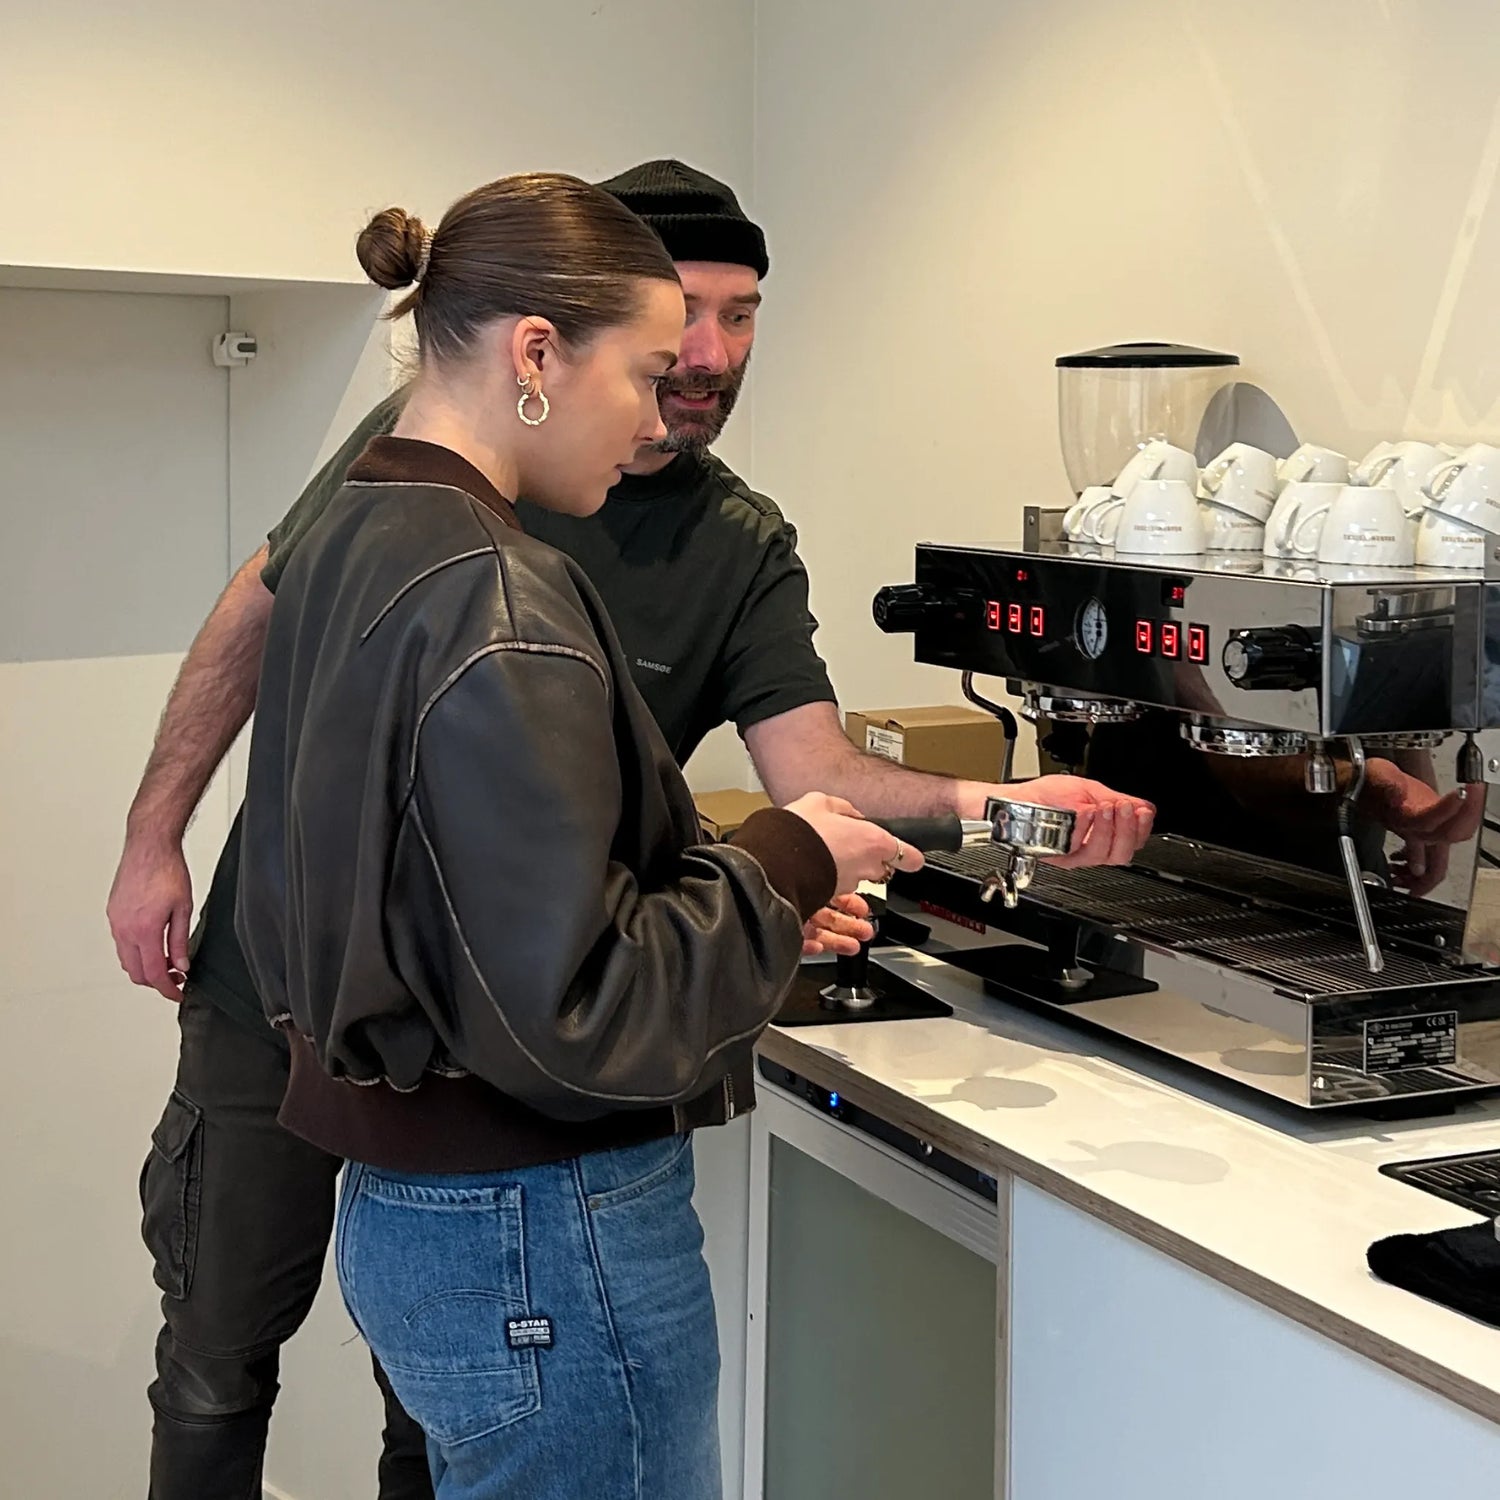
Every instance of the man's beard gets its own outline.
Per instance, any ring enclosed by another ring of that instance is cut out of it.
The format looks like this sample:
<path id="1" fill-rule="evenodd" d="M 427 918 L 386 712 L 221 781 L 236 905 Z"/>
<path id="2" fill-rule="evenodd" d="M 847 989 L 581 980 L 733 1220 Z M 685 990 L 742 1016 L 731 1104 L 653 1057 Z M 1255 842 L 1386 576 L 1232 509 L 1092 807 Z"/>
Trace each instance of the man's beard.
<path id="1" fill-rule="evenodd" d="M 669 375 L 660 383 L 659 391 L 663 420 L 667 427 L 666 439 L 650 446 L 649 452 L 702 455 L 717 440 L 735 406 L 748 371 L 749 354 L 739 367 L 720 376 Z M 669 405 L 667 399 L 673 393 L 695 398 L 716 394 L 718 399 L 715 405 L 693 412 Z"/>

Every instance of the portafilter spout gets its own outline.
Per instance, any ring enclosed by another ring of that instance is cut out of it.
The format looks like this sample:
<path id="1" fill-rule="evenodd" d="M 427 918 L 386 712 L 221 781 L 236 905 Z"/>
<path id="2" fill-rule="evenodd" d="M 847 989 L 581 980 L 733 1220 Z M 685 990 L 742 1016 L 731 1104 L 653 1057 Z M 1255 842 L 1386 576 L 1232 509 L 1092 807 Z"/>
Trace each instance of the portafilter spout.
<path id="1" fill-rule="evenodd" d="M 990 826 L 990 842 L 1005 862 L 986 877 L 981 892 L 981 900 L 989 903 L 997 892 L 1001 893 L 1006 907 L 1013 908 L 1018 904 L 1020 893 L 1032 883 L 1039 859 L 1068 853 L 1071 847 L 1076 820 L 1073 812 L 1028 802 L 991 796 L 986 802 L 985 816 Z"/>

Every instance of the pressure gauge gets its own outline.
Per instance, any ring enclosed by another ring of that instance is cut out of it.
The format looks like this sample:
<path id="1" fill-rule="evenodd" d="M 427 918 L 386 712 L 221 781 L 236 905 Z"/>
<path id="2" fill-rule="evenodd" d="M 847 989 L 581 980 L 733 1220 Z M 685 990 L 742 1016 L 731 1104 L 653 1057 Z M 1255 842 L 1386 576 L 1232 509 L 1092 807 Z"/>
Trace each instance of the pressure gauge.
<path id="1" fill-rule="evenodd" d="M 1108 621 L 1104 606 L 1098 598 L 1091 597 L 1080 607 L 1075 628 L 1075 641 L 1082 653 L 1091 660 L 1097 660 L 1105 650 L 1108 638 Z"/>

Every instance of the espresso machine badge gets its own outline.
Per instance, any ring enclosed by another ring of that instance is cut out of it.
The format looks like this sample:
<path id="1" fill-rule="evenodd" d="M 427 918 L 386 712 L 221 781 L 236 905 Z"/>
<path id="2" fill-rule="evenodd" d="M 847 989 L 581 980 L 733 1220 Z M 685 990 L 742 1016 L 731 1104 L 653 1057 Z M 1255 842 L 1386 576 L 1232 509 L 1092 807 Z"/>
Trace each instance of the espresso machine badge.
<path id="1" fill-rule="evenodd" d="M 1363 1072 L 1369 1076 L 1395 1073 L 1409 1068 L 1453 1066 L 1458 1060 L 1458 1011 L 1448 1010 L 1428 1014 L 1368 1019 L 1363 1024 Z"/>

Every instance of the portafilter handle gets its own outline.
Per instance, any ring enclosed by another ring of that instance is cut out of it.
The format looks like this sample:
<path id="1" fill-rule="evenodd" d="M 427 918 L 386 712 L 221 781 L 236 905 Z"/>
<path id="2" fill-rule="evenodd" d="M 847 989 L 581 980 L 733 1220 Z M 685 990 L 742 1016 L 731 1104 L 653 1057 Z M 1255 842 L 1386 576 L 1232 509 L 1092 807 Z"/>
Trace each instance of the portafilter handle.
<path id="1" fill-rule="evenodd" d="M 989 842 L 991 831 L 990 821 L 961 819 L 955 814 L 949 813 L 922 817 L 876 817 L 869 820 L 903 842 L 923 852 L 957 852 L 964 847 L 979 842 Z"/>

